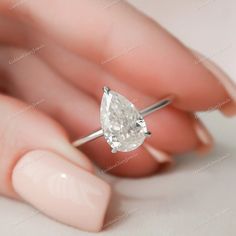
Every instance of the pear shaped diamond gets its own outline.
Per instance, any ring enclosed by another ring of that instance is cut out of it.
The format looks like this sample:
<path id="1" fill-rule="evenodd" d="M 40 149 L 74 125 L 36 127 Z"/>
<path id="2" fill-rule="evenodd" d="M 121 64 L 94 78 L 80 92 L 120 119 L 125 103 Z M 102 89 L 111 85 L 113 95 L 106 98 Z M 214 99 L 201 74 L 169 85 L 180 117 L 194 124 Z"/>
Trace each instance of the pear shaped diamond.
<path id="1" fill-rule="evenodd" d="M 113 152 L 121 151 L 122 152 L 126 152 L 134 150 L 142 144 L 149 133 L 147 130 L 146 124 L 143 118 L 139 112 L 131 102 L 123 96 L 107 88 L 104 88 L 104 93 L 101 104 L 100 115 L 101 124 L 104 136 L 108 143 L 111 147 Z"/>

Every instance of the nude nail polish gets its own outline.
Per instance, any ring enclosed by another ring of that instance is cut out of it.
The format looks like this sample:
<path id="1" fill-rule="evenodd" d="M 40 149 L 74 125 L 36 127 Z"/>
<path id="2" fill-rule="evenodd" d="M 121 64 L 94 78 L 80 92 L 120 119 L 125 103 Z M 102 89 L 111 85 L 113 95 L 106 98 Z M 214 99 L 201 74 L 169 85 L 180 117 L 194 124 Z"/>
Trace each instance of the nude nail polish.
<path id="1" fill-rule="evenodd" d="M 194 121 L 194 128 L 197 136 L 200 142 L 199 147 L 198 145 L 197 151 L 198 153 L 203 154 L 207 153 L 212 149 L 213 143 L 213 139 L 211 135 L 202 123 L 201 121 L 197 120 L 198 121 Z"/>
<path id="2" fill-rule="evenodd" d="M 174 160 L 173 159 L 170 155 L 163 151 L 161 151 L 148 144 L 144 144 L 144 148 L 151 154 L 153 158 L 157 160 L 160 165 L 161 170 L 162 169 L 165 169 L 172 166 L 174 164 Z"/>
<path id="3" fill-rule="evenodd" d="M 87 231 L 97 232 L 102 229 L 104 219 L 111 193 L 109 185 L 91 173 L 73 164 L 54 153 L 47 151 L 36 150 L 28 153 L 20 159 L 13 170 L 12 181 L 13 187 L 18 195 L 23 199 L 48 216 L 68 225 Z"/>

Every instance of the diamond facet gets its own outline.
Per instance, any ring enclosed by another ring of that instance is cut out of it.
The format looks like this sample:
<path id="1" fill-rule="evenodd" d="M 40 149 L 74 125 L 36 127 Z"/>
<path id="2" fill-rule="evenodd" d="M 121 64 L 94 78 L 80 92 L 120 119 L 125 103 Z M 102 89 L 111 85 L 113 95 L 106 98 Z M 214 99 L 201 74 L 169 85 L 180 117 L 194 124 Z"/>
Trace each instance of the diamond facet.
<path id="1" fill-rule="evenodd" d="M 108 143 L 111 147 L 113 152 L 119 151 L 124 152 L 132 151 L 141 145 L 144 141 L 146 137 L 148 132 L 145 121 L 139 112 L 131 102 L 123 96 L 118 93 L 113 91 L 108 88 L 104 89 L 104 93 L 101 104 L 100 115 L 101 124 L 104 136 Z"/>

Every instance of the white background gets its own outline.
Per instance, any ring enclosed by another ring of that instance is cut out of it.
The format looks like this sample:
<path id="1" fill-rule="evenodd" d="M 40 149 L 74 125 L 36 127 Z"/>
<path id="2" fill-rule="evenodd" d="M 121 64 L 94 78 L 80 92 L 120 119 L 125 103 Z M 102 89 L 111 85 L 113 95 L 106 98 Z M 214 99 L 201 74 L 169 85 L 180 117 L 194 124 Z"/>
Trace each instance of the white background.
<path id="1" fill-rule="evenodd" d="M 216 138 L 216 148 L 205 158 L 193 154 L 178 158 L 178 165 L 170 172 L 153 177 L 136 180 L 130 180 L 111 177 L 104 177 L 113 185 L 114 194 L 109 213 L 109 218 L 106 229 L 97 235 L 147 235 L 170 236 L 219 235 L 236 236 L 236 152 L 236 119 L 227 119 L 215 111 L 200 115 Z M 236 1 L 232 0 L 175 0 L 130 0 L 140 9 L 153 17 L 187 45 L 203 53 L 222 66 L 227 73 L 236 81 Z M 63 225 L 47 218 L 28 206 L 0 197 L 0 235 L 6 235 L 65 236 L 93 235 Z"/>

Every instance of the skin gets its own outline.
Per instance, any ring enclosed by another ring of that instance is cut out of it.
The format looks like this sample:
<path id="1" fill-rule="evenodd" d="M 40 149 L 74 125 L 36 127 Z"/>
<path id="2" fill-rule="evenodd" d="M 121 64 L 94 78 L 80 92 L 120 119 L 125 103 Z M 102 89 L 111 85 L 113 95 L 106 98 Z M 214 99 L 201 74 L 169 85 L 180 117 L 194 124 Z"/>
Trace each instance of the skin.
<path id="1" fill-rule="evenodd" d="M 0 96 L 0 190 L 1 194 L 19 199 L 19 195 L 12 184 L 12 173 L 19 160 L 29 151 L 39 149 L 48 150 L 61 155 L 68 161 L 89 172 L 93 171 L 91 161 L 97 164 L 102 170 L 106 170 L 120 161 L 129 160 L 124 164 L 111 168 L 109 172 L 116 175 L 128 177 L 140 177 L 153 174 L 161 170 L 166 163 L 173 163 L 172 155 L 179 154 L 195 150 L 204 151 L 212 145 L 212 139 L 198 119 L 194 118 L 193 112 L 206 110 L 230 100 L 224 107 L 235 108 L 229 93 L 219 77 L 212 71 L 199 62 L 196 56 L 158 24 L 135 9 L 122 1 L 109 7 L 109 1 L 71 0 L 67 2 L 43 0 L 39 1 L 26 1 L 20 5 L 13 8 L 12 1 L 4 0 L 0 2 L 0 84 L 2 92 Z M 153 114 L 146 119 L 149 130 L 152 131 L 152 138 L 147 140 L 147 144 L 158 151 L 159 159 L 154 156 L 147 147 L 143 146 L 131 154 L 123 153 L 111 154 L 110 149 L 103 138 L 87 144 L 78 151 L 71 147 L 70 142 L 79 137 L 89 133 L 99 127 L 99 105 L 102 94 L 101 89 L 104 85 L 108 86 L 129 98 L 140 109 L 169 94 L 173 94 L 177 97 L 173 105 Z M 15 61 L 30 50 L 31 54 Z M 60 221 L 70 224 L 64 219 Z M 99 231 L 98 227 L 92 231 Z M 90 231 L 84 227 L 76 226 Z M 129 157 L 135 154 L 135 158 Z M 31 105 L 36 102 L 37 106 Z"/>

